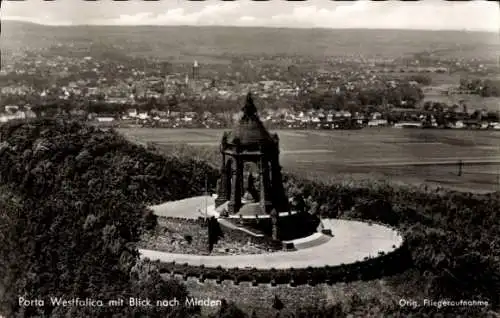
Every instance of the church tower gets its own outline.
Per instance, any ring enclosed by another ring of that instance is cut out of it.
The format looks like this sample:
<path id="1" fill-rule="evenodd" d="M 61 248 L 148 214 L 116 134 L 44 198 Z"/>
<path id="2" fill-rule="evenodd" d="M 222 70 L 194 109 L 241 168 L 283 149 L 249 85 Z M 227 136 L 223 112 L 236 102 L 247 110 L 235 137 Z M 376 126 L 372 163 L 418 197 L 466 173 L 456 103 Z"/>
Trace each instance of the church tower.
<path id="1" fill-rule="evenodd" d="M 195 60 L 193 64 L 192 71 L 192 77 L 193 81 L 197 81 L 199 78 L 199 65 L 197 60 Z"/>

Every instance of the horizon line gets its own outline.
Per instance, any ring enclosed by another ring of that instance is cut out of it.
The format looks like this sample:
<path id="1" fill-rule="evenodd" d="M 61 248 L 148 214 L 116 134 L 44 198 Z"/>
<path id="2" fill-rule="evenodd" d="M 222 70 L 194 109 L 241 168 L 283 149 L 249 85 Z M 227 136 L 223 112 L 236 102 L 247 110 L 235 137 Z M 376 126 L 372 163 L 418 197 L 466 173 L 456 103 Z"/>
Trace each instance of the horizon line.
<path id="1" fill-rule="evenodd" d="M 259 28 L 280 29 L 313 30 L 368 30 L 399 31 L 415 31 L 438 32 L 466 32 L 487 33 L 500 34 L 500 26 L 498 30 L 476 29 L 469 29 L 465 28 L 459 29 L 436 29 L 428 28 L 430 29 L 414 28 L 389 28 L 377 27 L 371 28 L 367 27 L 359 28 L 348 27 L 344 28 L 340 27 L 331 28 L 327 27 L 306 27 L 292 26 L 294 27 L 286 26 L 253 26 L 231 25 L 221 25 L 217 24 L 209 25 L 191 25 L 181 24 L 177 25 L 157 24 L 87 24 L 83 23 L 71 24 L 46 24 L 37 22 L 4 18 L 0 22 L 7 22 L 5 21 L 27 24 L 32 24 L 45 27 L 182 27 L 205 28 L 216 27 L 239 28 Z"/>

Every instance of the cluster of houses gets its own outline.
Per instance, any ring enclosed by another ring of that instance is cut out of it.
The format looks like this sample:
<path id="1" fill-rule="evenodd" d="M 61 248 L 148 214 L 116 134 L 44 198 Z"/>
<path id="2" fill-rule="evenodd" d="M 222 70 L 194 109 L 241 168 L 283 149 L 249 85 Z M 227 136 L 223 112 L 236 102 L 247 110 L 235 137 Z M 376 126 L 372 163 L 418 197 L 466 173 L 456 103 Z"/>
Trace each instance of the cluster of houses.
<path id="1" fill-rule="evenodd" d="M 382 127 L 391 126 L 397 128 L 444 128 L 465 129 L 469 128 L 478 129 L 500 129 L 500 124 L 497 119 L 483 118 L 472 118 L 467 113 L 453 112 L 446 113 L 444 120 L 438 121 L 435 114 L 431 111 L 407 110 L 402 113 L 394 112 L 389 114 L 383 114 L 377 111 L 369 113 L 350 112 L 346 110 L 322 110 L 294 111 L 284 108 L 278 109 L 266 109 L 261 112 L 261 118 L 267 125 L 277 128 L 287 128 L 343 129 L 351 129 L 367 127 Z M 143 111 L 136 109 L 130 109 L 120 115 L 114 114 L 90 113 L 81 110 L 73 110 L 61 115 L 102 125 L 120 126 L 124 127 L 129 126 L 161 127 L 168 128 L 222 128 L 231 124 L 237 113 L 203 111 L 202 113 L 189 111 L 185 112 L 157 110 Z M 6 122 L 11 120 L 35 118 L 37 114 L 28 106 L 9 105 L 4 107 L 4 111 L 0 113 L 0 122 Z"/>
<path id="2" fill-rule="evenodd" d="M 286 109 L 266 110 L 262 112 L 261 119 L 269 126 L 277 128 L 306 129 L 353 129 L 367 127 L 423 128 L 442 128 L 465 129 L 469 128 L 480 129 L 500 129 L 500 123 L 495 121 L 471 119 L 464 114 L 457 114 L 454 120 L 446 120 L 444 124 L 439 124 L 434 114 L 422 112 L 414 112 L 409 115 L 405 114 L 396 120 L 388 118 L 379 112 L 365 114 L 357 112 L 353 113 L 344 110 L 338 111 L 332 110 L 328 111 L 314 110 L 294 112 Z M 96 114 L 88 114 L 86 119 L 92 122 L 102 124 L 109 124 L 119 126 L 136 126 L 174 128 L 223 128 L 230 124 L 237 114 L 217 113 L 206 111 L 202 113 L 190 112 L 173 112 L 154 110 L 147 112 L 142 112 L 135 109 L 130 109 L 124 114 L 119 116 Z"/>
<path id="3" fill-rule="evenodd" d="M 23 108 L 25 109 L 20 109 L 20 107 L 16 105 L 7 105 L 9 106 L 5 106 L 5 111 L 1 113 L 0 114 L 0 123 L 4 123 L 13 120 L 20 120 L 32 118 L 36 118 L 36 114 L 28 107 Z"/>

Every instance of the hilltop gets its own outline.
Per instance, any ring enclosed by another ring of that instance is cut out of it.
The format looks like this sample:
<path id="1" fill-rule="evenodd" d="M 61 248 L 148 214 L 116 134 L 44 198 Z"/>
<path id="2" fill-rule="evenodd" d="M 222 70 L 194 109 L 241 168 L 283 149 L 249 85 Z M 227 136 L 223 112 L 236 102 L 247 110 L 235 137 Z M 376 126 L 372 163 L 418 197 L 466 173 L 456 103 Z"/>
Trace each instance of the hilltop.
<path id="1" fill-rule="evenodd" d="M 139 260 L 134 244 L 142 232 L 155 225 L 155 219 L 144 205 L 199 195 L 203 189 L 204 178 L 208 173 L 210 188 L 218 172 L 207 163 L 193 159 L 189 151 L 165 151 L 165 155 L 132 144 L 113 130 L 104 131 L 75 122 L 40 119 L 26 122 L 13 122 L 0 126 L 0 204 L 2 221 L 0 255 L 0 312 L 7 316 L 81 317 L 98 316 L 104 317 L 140 315 L 144 309 L 129 307 L 95 309 L 91 307 L 20 307 L 18 295 L 25 295 L 27 299 L 38 299 L 53 296 L 112 299 L 134 296 L 155 299 L 185 298 L 189 294 L 235 301 L 247 311 L 258 309 L 261 318 L 272 316 L 274 309 L 262 302 L 270 299 L 268 286 L 256 287 L 250 291 L 244 287 L 226 287 L 164 281 L 160 277 L 161 265 Z M 304 304 L 300 289 L 275 288 L 289 312 L 294 312 L 297 306 L 315 307 L 304 309 L 305 316 L 331 317 L 334 309 L 338 317 L 348 313 L 354 316 L 432 316 L 437 312 L 470 317 L 485 317 L 488 311 L 498 311 L 500 280 L 498 216 L 500 200 L 498 193 L 483 195 L 436 190 L 395 187 L 385 184 L 365 186 L 317 182 L 288 174 L 284 179 L 285 190 L 295 206 L 323 218 L 341 218 L 369 220 L 394 226 L 404 232 L 413 262 L 412 269 L 400 275 L 369 282 L 358 281 L 350 285 L 308 287 L 311 295 L 319 295 L 333 306 L 327 308 L 317 307 L 318 303 Z M 408 299 L 458 299 L 487 301 L 489 305 L 481 307 L 401 307 L 398 303 L 402 295 Z M 146 314 L 150 317 L 199 317 L 199 308 L 179 308 L 160 309 Z M 332 294 L 350 290 L 332 305 Z"/>

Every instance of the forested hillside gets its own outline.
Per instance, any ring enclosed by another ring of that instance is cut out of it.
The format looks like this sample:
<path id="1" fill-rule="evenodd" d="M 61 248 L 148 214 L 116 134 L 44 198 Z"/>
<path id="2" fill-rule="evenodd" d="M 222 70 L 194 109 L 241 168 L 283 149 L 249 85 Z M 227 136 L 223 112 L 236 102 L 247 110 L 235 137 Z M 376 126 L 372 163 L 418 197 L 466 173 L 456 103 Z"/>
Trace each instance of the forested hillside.
<path id="1" fill-rule="evenodd" d="M 175 281 L 161 279 L 157 264 L 139 260 L 135 245 L 144 231 L 156 225 L 156 219 L 145 205 L 202 194 L 206 175 L 211 189 L 215 185 L 216 167 L 201 159 L 215 159 L 215 153 L 196 152 L 188 147 L 166 150 L 164 155 L 133 144 L 112 130 L 104 131 L 77 123 L 46 119 L 27 122 L 13 122 L 0 126 L 0 314 L 10 317 L 131 317 L 191 317 L 200 315 L 200 308 L 183 306 L 149 309 L 138 307 L 77 307 L 49 306 L 51 295 L 69 300 L 76 297 L 106 300 L 133 297 L 156 299 L 186 298 L 188 294 L 185 286 Z M 412 256 L 413 268 L 402 275 L 384 280 L 396 298 L 427 298 L 433 300 L 473 300 L 488 301 L 488 307 L 438 307 L 401 308 L 396 301 L 387 303 L 384 295 L 375 295 L 370 299 L 360 300 L 356 293 L 346 302 L 327 308 L 311 308 L 307 305 L 287 304 L 280 317 L 385 316 L 432 316 L 437 313 L 476 317 L 486 316 L 492 310 L 498 310 L 500 290 L 500 229 L 498 220 L 500 198 L 498 194 L 479 195 L 442 190 L 434 191 L 385 185 L 359 186 L 348 184 L 326 184 L 287 174 L 284 179 L 285 187 L 294 207 L 322 217 L 339 217 L 378 221 L 397 227 L 403 231 Z M 220 317 L 244 317 L 235 306 L 222 306 Z M 45 306 L 19 306 L 19 296 L 29 300 L 45 300 Z M 278 309 L 256 308 L 266 311 L 264 318 Z M 233 299 L 239 302 L 252 301 L 248 299 Z"/>
<path id="2" fill-rule="evenodd" d="M 144 312 L 144 308 L 127 306 L 112 308 L 50 306 L 50 296 L 59 297 L 69 300 L 76 297 L 106 300 L 133 297 L 156 299 L 183 298 L 188 294 L 183 286 L 173 281 L 162 282 L 154 264 L 138 260 L 138 253 L 134 245 L 143 231 L 154 226 L 157 220 L 143 203 L 178 199 L 197 194 L 203 190 L 205 173 L 212 170 L 202 163 L 162 157 L 126 141 L 113 131 L 105 132 L 73 122 L 38 120 L 32 122 L 9 123 L 0 128 L 0 182 L 2 189 L 0 200 L 0 237 L 2 241 L 0 248 L 1 305 L 0 313 L 9 317 L 91 317 L 110 317 L 114 314 L 121 316 Z M 168 312 L 176 317 L 190 316 L 187 311 L 198 312 L 198 308 L 179 306 L 161 313 L 149 310 L 148 317 L 166 317 Z M 45 306 L 19 306 L 18 296 L 30 300 L 45 300 Z"/>

